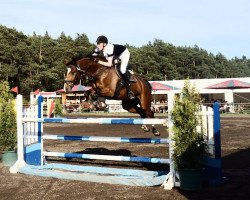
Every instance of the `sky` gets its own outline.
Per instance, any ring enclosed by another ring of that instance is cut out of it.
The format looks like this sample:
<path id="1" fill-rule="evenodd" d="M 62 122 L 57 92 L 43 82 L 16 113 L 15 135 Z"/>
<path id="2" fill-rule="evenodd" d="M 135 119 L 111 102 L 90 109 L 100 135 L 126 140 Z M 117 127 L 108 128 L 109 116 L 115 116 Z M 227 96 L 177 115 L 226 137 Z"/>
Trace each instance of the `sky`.
<path id="1" fill-rule="evenodd" d="M 216 55 L 220 53 L 229 59 L 236 57 L 240 58 L 243 56 L 250 58 L 250 0 L 142 0 L 93 0 L 89 1 L 85 0 L 0 0 L 0 24 L 20 31 L 27 35 L 37 34 L 42 35 L 47 31 L 51 37 L 58 38 L 62 32 L 74 38 L 79 34 L 83 33 L 87 35 L 91 43 L 95 43 L 96 38 L 100 35 L 106 35 L 111 43 L 118 44 L 127 44 L 138 47 L 145 45 L 157 39 L 162 40 L 175 46 L 188 46 L 192 47 L 196 45 Z"/>

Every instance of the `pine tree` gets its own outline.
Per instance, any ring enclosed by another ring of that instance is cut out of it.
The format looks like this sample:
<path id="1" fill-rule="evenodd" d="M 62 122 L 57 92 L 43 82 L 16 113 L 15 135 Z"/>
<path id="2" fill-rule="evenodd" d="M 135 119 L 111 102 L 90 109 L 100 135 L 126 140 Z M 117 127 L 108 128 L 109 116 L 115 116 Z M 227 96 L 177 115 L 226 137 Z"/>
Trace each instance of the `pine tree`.
<path id="1" fill-rule="evenodd" d="M 174 124 L 173 129 L 174 134 L 172 138 L 174 142 L 174 151 L 173 158 L 176 169 L 188 169 L 192 168 L 196 169 L 201 167 L 201 157 L 207 155 L 207 145 L 202 132 L 198 132 L 197 126 L 200 125 L 200 119 L 198 115 L 200 110 L 201 103 L 202 101 L 198 92 L 196 92 L 195 87 L 191 87 L 189 81 L 186 81 L 181 96 L 176 98 L 175 103 L 171 116 Z"/>

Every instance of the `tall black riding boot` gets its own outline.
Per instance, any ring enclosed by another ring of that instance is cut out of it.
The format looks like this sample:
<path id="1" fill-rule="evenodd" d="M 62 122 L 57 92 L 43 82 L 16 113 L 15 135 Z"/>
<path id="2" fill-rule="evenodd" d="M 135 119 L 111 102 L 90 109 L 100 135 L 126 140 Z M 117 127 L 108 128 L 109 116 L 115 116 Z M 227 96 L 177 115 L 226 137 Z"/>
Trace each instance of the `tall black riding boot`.
<path id="1" fill-rule="evenodd" d="M 123 79 L 124 80 L 127 91 L 127 95 L 130 100 L 134 100 L 135 98 L 134 94 L 131 90 L 130 85 L 129 78 L 127 73 L 123 74 L 121 74 Z"/>

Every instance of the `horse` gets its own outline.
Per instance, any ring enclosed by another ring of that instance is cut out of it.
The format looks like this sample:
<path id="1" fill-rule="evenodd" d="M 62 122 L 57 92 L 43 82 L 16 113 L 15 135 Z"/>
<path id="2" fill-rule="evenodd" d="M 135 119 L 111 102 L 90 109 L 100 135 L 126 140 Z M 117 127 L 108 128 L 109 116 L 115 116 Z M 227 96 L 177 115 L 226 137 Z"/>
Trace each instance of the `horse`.
<path id="1" fill-rule="evenodd" d="M 151 91 L 152 89 L 150 83 L 146 80 L 135 74 L 130 74 L 130 78 L 131 88 L 136 98 L 132 100 L 128 99 L 126 88 L 116 67 L 106 67 L 96 62 L 97 57 L 89 56 L 73 59 L 69 62 L 64 62 L 68 69 L 67 73 L 65 78 L 64 89 L 67 94 L 70 91 L 74 85 L 79 84 L 81 80 L 83 80 L 84 75 L 88 77 L 91 81 L 92 90 L 91 88 L 90 93 L 93 99 L 99 96 L 108 99 L 121 100 L 123 109 L 124 109 L 131 113 L 138 113 L 141 118 L 154 118 L 154 113 L 151 109 Z M 159 131 L 152 124 L 152 133 L 156 136 L 160 135 Z M 146 125 L 142 125 L 142 129 L 145 131 L 151 131 Z M 101 60 L 105 59 L 101 57 L 97 58 Z"/>

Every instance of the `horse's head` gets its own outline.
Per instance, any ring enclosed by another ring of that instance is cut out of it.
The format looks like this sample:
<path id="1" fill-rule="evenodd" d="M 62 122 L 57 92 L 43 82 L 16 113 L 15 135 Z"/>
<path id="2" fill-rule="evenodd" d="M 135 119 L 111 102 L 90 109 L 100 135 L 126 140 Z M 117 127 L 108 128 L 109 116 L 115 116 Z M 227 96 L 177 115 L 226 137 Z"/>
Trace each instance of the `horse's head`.
<path id="1" fill-rule="evenodd" d="M 64 86 L 64 90 L 66 93 L 70 92 L 74 85 L 76 85 L 80 83 L 81 77 L 81 73 L 78 68 L 77 66 L 77 62 L 75 62 L 79 59 L 74 58 L 69 62 L 65 60 L 64 63 L 66 65 L 67 69 L 66 76 L 65 74 Z"/>
<path id="2" fill-rule="evenodd" d="M 64 90 L 66 93 L 70 92 L 74 85 L 76 85 L 80 83 L 81 75 L 79 71 L 75 65 L 67 65 L 67 71 L 64 82 Z"/>
<path id="3" fill-rule="evenodd" d="M 74 85 L 79 84 L 83 76 L 83 74 L 85 75 L 94 77 L 95 75 L 95 73 L 101 65 L 96 62 L 95 59 L 96 57 L 91 56 L 89 57 L 78 57 L 74 58 L 69 62 L 65 62 L 65 66 L 66 65 L 68 69 L 66 74 L 64 88 L 65 92 L 67 92 L 71 91 L 71 90 Z"/>

